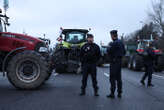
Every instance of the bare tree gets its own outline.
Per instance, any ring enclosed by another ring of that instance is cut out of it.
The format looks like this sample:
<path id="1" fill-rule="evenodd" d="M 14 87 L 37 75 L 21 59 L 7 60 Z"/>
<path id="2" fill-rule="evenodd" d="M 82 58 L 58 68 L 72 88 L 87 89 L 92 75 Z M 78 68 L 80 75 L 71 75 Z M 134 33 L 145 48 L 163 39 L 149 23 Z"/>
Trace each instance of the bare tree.
<path id="1" fill-rule="evenodd" d="M 148 13 L 148 15 L 153 23 L 154 23 L 157 28 L 158 31 L 160 35 L 164 37 L 164 0 L 152 0 L 152 11 Z"/>

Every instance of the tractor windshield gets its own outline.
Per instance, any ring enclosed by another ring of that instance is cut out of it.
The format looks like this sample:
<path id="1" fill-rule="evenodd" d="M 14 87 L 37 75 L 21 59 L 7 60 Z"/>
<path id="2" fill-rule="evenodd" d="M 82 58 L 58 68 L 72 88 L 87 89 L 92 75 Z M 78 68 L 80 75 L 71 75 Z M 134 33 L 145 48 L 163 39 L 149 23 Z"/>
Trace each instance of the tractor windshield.
<path id="1" fill-rule="evenodd" d="M 85 42 L 86 38 L 86 34 L 81 32 L 75 31 L 71 31 L 73 32 L 67 32 L 65 37 L 65 41 L 71 43 L 75 44 L 83 42 Z"/>

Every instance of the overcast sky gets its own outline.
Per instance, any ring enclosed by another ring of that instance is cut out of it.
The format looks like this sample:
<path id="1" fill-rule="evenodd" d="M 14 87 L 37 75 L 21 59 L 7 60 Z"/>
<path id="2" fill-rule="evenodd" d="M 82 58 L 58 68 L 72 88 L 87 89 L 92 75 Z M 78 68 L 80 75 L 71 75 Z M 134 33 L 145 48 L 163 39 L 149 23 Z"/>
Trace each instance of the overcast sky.
<path id="1" fill-rule="evenodd" d="M 127 34 L 132 32 L 138 29 L 143 25 L 139 21 L 146 21 L 147 16 L 147 12 L 151 4 L 151 0 L 9 0 L 9 9 L 7 13 L 10 17 L 11 26 L 7 29 L 12 32 L 22 33 L 24 29 L 29 35 L 37 36 L 38 37 L 43 36 L 43 33 L 45 33 L 47 38 L 50 38 L 54 43 L 59 34 L 60 27 L 67 28 L 87 28 L 87 29 L 91 28 L 92 32 L 95 36 L 95 40 L 98 44 L 102 41 L 107 44 L 110 40 L 109 37 L 109 31 L 113 29 L 118 29 L 120 35 L 123 33 Z M 3 6 L 2 0 L 0 1 L 1 7 Z"/>

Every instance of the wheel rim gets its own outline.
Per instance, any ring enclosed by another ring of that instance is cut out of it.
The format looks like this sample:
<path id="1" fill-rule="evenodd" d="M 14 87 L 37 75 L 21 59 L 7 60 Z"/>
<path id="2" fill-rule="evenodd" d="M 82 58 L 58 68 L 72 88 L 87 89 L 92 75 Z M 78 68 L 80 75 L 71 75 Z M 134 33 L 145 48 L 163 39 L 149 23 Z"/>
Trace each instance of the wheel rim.
<path id="1" fill-rule="evenodd" d="M 35 81 L 36 80 L 37 80 L 40 75 L 40 67 L 38 63 L 37 65 L 37 62 L 29 60 L 30 59 L 28 59 L 21 61 L 17 66 L 16 70 L 16 74 L 19 80 L 20 80 L 26 83 L 30 83 Z"/>

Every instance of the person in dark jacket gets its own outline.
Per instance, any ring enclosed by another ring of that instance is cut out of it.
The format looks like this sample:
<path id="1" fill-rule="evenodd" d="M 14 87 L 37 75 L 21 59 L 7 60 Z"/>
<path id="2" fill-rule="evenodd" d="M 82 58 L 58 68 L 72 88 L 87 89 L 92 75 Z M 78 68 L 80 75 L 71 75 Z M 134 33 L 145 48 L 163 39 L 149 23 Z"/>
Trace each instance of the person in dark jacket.
<path id="1" fill-rule="evenodd" d="M 153 69 L 155 58 L 155 54 L 153 50 L 153 45 L 151 42 L 149 46 L 146 50 L 147 55 L 145 56 L 144 57 L 145 72 L 145 73 L 142 78 L 141 80 L 141 84 L 144 85 L 145 85 L 145 82 L 144 82 L 147 77 L 148 77 L 148 82 L 147 86 L 150 87 L 150 86 L 154 86 L 152 83 L 152 79 Z"/>
<path id="2" fill-rule="evenodd" d="M 107 50 L 109 56 L 111 60 L 110 61 L 110 79 L 111 89 L 110 87 L 111 93 L 108 95 L 106 96 L 109 98 L 115 98 L 115 95 L 114 95 L 116 87 L 116 83 L 117 83 L 117 87 L 118 97 L 121 98 L 122 94 L 122 81 L 121 72 L 122 58 L 125 54 L 126 53 L 124 45 L 121 40 L 118 39 L 118 37 L 117 30 L 113 30 L 109 33 L 111 34 L 111 39 L 112 37 L 113 42 L 111 42 L 108 49 Z"/>
<path id="3" fill-rule="evenodd" d="M 80 56 L 80 58 L 82 66 L 82 82 L 81 91 L 80 95 L 83 96 L 81 95 L 85 95 L 85 91 L 87 84 L 88 75 L 90 74 L 92 79 L 92 82 L 94 90 L 94 94 L 95 96 L 99 96 L 98 91 L 97 79 L 96 76 L 97 78 L 96 64 L 99 59 L 101 54 L 100 53 L 100 49 L 98 45 L 93 42 L 94 41 L 93 37 L 95 37 L 91 34 L 87 34 L 87 43 L 81 47 Z"/>

